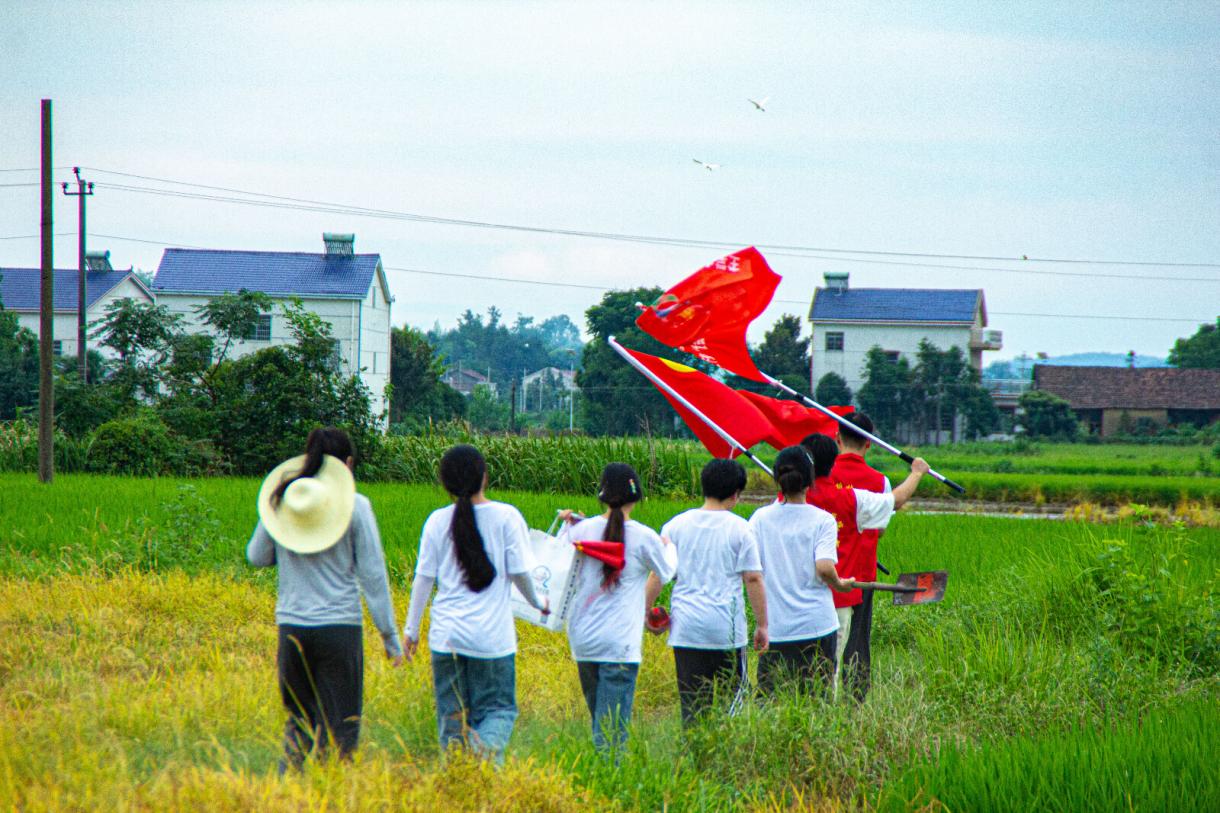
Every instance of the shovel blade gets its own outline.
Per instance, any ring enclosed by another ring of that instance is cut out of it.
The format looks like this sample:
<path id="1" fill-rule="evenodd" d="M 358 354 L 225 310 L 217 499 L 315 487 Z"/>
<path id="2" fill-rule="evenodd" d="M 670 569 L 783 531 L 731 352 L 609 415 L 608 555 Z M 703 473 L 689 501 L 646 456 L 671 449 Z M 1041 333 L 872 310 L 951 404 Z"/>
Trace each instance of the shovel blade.
<path id="1" fill-rule="evenodd" d="M 947 571 L 926 571 L 928 572 L 904 573 L 899 575 L 897 582 L 898 587 L 915 588 L 910 592 L 894 592 L 893 605 L 906 605 L 921 604 L 937 602 L 943 599 L 947 583 L 948 575 Z"/>

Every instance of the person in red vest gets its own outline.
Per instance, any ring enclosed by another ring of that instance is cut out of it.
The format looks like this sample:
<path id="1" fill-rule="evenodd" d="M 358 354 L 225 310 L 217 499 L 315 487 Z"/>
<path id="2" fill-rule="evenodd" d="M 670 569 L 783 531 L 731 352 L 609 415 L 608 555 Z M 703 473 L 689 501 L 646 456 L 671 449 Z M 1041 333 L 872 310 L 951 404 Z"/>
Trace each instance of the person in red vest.
<path id="1" fill-rule="evenodd" d="M 836 657 L 836 694 L 840 684 L 859 703 L 865 699 L 871 684 L 871 632 L 874 591 L 856 589 L 846 593 L 835 593 L 833 597 L 840 625 Z M 839 451 L 830 478 L 853 488 L 882 493 L 891 492 L 891 484 L 886 476 L 868 465 L 864 457 L 871 444 L 866 437 L 845 424 L 840 424 L 836 440 Z M 877 549 L 879 539 L 884 530 L 870 529 L 859 533 L 854 550 L 842 539 L 838 552 L 841 573 L 851 573 L 864 582 L 877 579 Z M 844 416 L 847 421 L 869 433 L 874 433 L 874 424 L 865 413 L 857 411 Z"/>
<path id="2" fill-rule="evenodd" d="M 893 514 L 909 500 L 929 467 L 921 457 L 912 462 L 910 475 L 889 493 L 885 488 L 888 482 L 871 481 L 877 488 L 860 488 L 849 482 L 834 476 L 840 452 L 838 443 L 827 435 L 814 434 L 802 439 L 801 444 L 813 458 L 815 473 L 814 485 L 807 491 L 807 502 L 834 515 L 838 525 L 837 572 L 850 574 L 858 581 L 875 581 L 877 536 L 865 536 L 885 529 Z M 834 595 L 840 625 L 839 638 L 849 647 L 853 624 L 858 622 L 865 627 L 864 622 L 856 617 L 854 608 L 863 602 L 862 590 L 856 589 Z M 853 697 L 859 701 L 863 700 L 868 688 L 867 681 L 862 687 L 858 682 L 851 684 Z M 849 456 L 843 471 L 850 473 L 856 466 Z M 842 663 L 844 646 L 837 647 L 837 665 Z M 844 615 L 851 616 L 845 624 Z"/>

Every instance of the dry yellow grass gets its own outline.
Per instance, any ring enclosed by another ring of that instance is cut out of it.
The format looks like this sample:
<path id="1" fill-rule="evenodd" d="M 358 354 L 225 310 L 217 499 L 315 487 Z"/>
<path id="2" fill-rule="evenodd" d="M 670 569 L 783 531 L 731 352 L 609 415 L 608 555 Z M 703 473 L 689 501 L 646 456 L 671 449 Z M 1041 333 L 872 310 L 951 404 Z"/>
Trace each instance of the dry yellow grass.
<path id="1" fill-rule="evenodd" d="M 278 779 L 274 771 L 284 717 L 275 684 L 273 596 L 258 587 L 204 575 L 126 573 L 113 577 L 59 575 L 41 580 L 0 579 L 0 808 L 27 810 L 441 810 L 569 810 L 581 806 L 614 807 L 580 790 L 556 766 L 511 758 L 501 774 L 475 761 L 458 758 L 442 762 L 436 751 L 428 658 L 394 671 L 382 657 L 371 625 L 366 625 L 366 703 L 362 747 L 354 765 L 312 765 L 304 775 Z M 523 627 L 518 673 L 521 726 L 533 719 L 583 719 L 585 712 L 564 637 Z M 672 683 L 663 648 L 653 641 L 641 690 L 642 710 L 671 702 Z"/>

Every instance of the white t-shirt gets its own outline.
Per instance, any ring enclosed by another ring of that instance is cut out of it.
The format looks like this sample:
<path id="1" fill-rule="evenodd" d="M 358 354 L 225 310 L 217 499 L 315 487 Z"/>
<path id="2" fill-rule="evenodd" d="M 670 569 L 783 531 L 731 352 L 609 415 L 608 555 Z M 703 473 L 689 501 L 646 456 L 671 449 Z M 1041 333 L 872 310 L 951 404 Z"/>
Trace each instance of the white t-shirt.
<path id="1" fill-rule="evenodd" d="M 852 488 L 855 495 L 857 508 L 856 515 L 857 530 L 885 529 L 895 512 L 893 493 L 888 491 L 882 493 Z"/>
<path id="2" fill-rule="evenodd" d="M 455 653 L 469 657 L 496 658 L 514 654 L 516 650 L 516 633 L 510 605 L 511 575 L 530 571 L 527 522 L 516 508 L 507 504 L 491 501 L 474 505 L 475 519 L 488 556 L 496 572 L 493 581 L 482 591 L 475 593 L 466 586 L 463 572 L 458 562 L 455 545 L 449 532 L 455 506 L 451 505 L 434 511 L 424 523 L 416 572 L 421 575 L 436 579 L 437 591 L 432 603 L 429 648 L 440 653 Z"/>
<path id="3" fill-rule="evenodd" d="M 730 511 L 714 511 L 695 508 L 675 516 L 661 530 L 661 535 L 673 543 L 677 552 L 679 565 L 671 600 L 671 626 L 668 637 L 669 646 L 716 650 L 735 649 L 746 645 L 747 636 L 742 579 L 742 573 L 762 570 L 758 545 L 749 522 Z"/>
<path id="4" fill-rule="evenodd" d="M 777 643 L 819 638 L 837 630 L 839 625 L 830 588 L 816 575 L 816 560 L 823 559 L 836 562 L 837 524 L 832 515 L 811 505 L 778 503 L 758 508 L 749 520 L 759 545 L 766 589 L 770 640 Z"/>
<path id="5" fill-rule="evenodd" d="M 664 584 L 672 579 L 676 565 L 676 556 L 653 530 L 631 519 L 624 526 L 625 564 L 616 586 L 608 590 L 603 587 L 603 564 L 598 560 L 586 556 L 581 567 L 567 620 L 569 642 L 573 658 L 578 661 L 640 663 L 645 609 L 645 589 L 649 572 L 655 572 Z M 607 519 L 597 515 L 565 529 L 566 539 L 573 542 L 602 540 Z"/>

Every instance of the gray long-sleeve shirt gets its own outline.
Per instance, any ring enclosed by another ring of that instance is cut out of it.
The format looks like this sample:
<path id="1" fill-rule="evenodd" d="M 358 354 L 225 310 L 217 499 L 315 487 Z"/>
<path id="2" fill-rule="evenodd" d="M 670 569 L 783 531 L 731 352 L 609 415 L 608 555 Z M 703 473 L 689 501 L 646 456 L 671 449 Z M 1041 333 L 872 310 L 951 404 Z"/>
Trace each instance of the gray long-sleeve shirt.
<path id="1" fill-rule="evenodd" d="M 247 557 L 251 564 L 260 567 L 278 566 L 277 623 L 304 626 L 342 625 L 362 626 L 360 596 L 362 591 L 370 614 L 381 635 L 387 654 L 395 656 L 403 652 L 397 635 L 395 616 L 378 528 L 371 504 L 365 496 L 357 493 L 350 528 L 335 545 L 318 553 L 298 555 L 275 542 L 260 521 L 247 546 Z"/>

